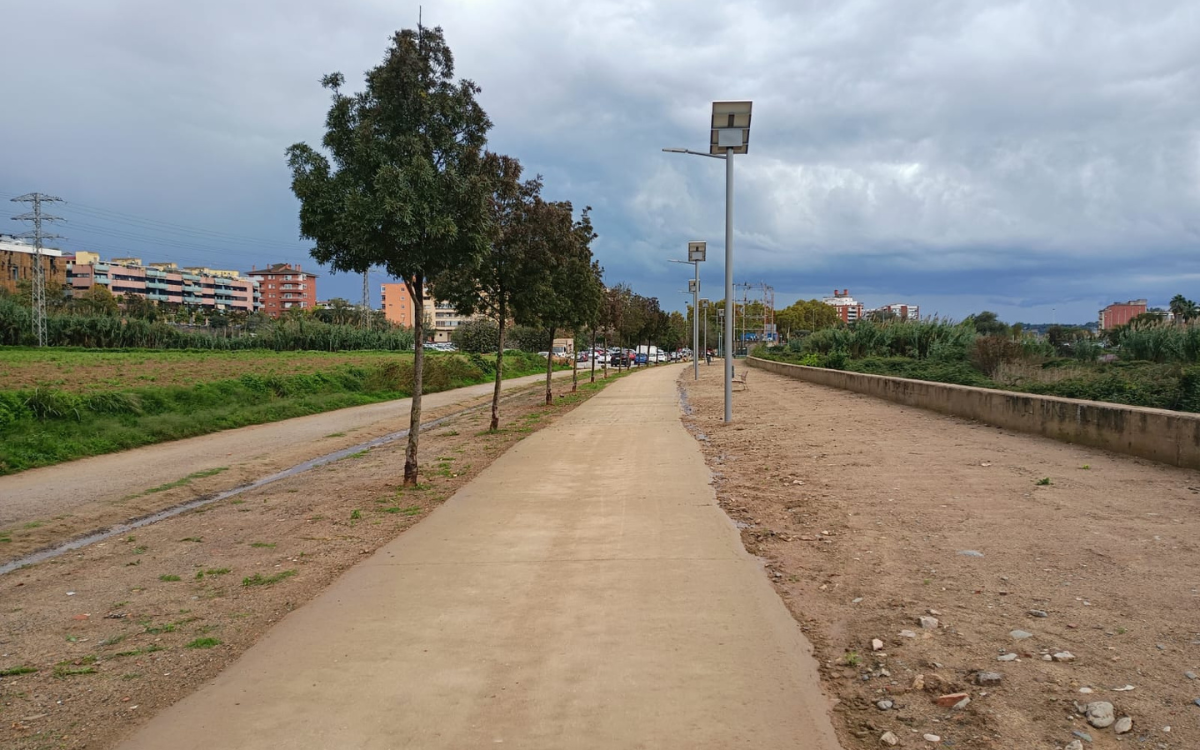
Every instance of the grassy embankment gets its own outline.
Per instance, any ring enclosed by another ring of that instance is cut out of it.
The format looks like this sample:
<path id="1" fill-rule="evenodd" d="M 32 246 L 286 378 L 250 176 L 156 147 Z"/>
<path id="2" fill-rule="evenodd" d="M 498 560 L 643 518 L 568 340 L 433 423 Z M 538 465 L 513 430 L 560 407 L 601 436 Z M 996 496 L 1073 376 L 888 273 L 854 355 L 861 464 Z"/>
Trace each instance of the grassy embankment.
<path id="1" fill-rule="evenodd" d="M 1125 332 L 1117 348 L 1104 350 L 1093 342 L 1076 343 L 1073 350 L 1060 351 L 1043 340 L 979 335 L 966 325 L 937 321 L 861 323 L 852 328 L 823 330 L 783 346 L 759 348 L 755 356 L 791 363 L 864 373 L 1191 412 L 1200 412 L 1200 326 L 1165 326 Z"/>
<path id="2" fill-rule="evenodd" d="M 382 352 L 261 352 L 62 350 L 0 349 L 0 475 L 74 459 L 223 430 L 410 396 L 412 383 L 412 353 Z M 423 390 L 428 393 L 488 382 L 495 376 L 491 357 L 427 353 Z M 546 360 L 533 354 L 513 353 L 505 357 L 506 378 L 544 373 Z"/>

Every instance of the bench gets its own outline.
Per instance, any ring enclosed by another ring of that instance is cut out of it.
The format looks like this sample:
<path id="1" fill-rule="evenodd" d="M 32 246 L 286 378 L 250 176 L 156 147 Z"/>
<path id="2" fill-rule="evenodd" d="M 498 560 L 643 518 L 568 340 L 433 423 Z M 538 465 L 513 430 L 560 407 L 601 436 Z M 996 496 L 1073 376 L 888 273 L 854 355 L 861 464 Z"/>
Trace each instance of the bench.
<path id="1" fill-rule="evenodd" d="M 748 384 L 747 379 L 748 373 L 748 369 L 743 369 L 742 373 L 739 375 L 735 372 L 731 382 L 731 384 L 740 384 L 743 389 L 748 389 Z"/>

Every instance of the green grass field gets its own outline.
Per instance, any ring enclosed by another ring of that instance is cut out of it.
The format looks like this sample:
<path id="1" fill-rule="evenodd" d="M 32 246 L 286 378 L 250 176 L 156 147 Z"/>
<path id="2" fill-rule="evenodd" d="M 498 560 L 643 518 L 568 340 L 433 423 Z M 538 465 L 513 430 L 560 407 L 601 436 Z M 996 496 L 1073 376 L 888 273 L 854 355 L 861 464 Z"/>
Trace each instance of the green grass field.
<path id="1" fill-rule="evenodd" d="M 412 393 L 412 354 L 395 352 L 147 351 L 80 350 L 0 348 L 0 475 L 84 457 L 234 428 L 404 397 Z M 430 393 L 486 382 L 494 378 L 493 358 L 474 355 L 427 353 L 424 391 Z M 514 353 L 505 357 L 505 377 L 517 377 L 544 372 L 545 360 L 532 354 Z"/>

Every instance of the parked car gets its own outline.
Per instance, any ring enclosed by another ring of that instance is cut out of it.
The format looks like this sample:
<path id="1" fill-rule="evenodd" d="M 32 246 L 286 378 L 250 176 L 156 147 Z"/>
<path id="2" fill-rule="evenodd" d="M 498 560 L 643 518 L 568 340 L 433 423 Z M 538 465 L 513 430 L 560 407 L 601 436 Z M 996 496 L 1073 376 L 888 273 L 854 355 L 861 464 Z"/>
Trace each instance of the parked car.
<path id="1" fill-rule="evenodd" d="M 648 363 L 649 357 L 647 353 L 643 352 L 640 352 L 635 355 L 635 364 L 640 365 L 644 365 Z"/>

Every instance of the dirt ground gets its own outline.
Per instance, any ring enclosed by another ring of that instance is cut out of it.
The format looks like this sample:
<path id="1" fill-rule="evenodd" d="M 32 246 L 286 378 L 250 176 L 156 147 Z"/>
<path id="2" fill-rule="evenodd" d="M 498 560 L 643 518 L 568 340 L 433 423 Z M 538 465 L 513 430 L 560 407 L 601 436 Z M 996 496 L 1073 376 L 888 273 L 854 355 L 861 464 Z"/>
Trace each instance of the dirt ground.
<path id="1" fill-rule="evenodd" d="M 893 732 L 899 747 L 1062 748 L 1077 738 L 1088 748 L 1200 748 L 1200 519 L 1200 477 L 1194 472 L 1029 436 L 750 370 L 748 390 L 735 393 L 733 425 L 722 424 L 721 368 L 713 364 L 695 385 L 689 369 L 680 380 L 693 413 L 684 419 L 703 446 L 721 504 L 740 526 L 746 547 L 766 561 L 766 572 L 817 650 L 826 691 L 837 699 L 834 716 L 845 748 L 885 748 L 884 732 Z M 1090 726 L 1075 705 L 1094 701 L 1111 702 L 1117 717 L 1132 717 L 1131 732 Z M 960 709 L 938 706 L 938 697 L 962 691 L 971 701 Z M 979 675 L 982 671 L 1001 673 L 999 684 Z"/>
<path id="2" fill-rule="evenodd" d="M 135 531 L 131 536 L 101 542 L 47 562 L 0 577 L 0 746 L 17 750 L 49 748 L 110 748 L 155 713 L 193 690 L 239 656 L 279 619 L 314 596 L 355 562 L 412 526 L 515 442 L 557 419 L 584 399 L 583 393 L 544 406 L 544 391 L 535 386 L 505 401 L 501 432 L 489 435 L 487 409 L 465 415 L 422 435 L 422 481 L 417 489 L 401 489 L 404 441 L 393 443 Z M 569 391 L 569 384 L 559 384 L 556 393 Z"/>

